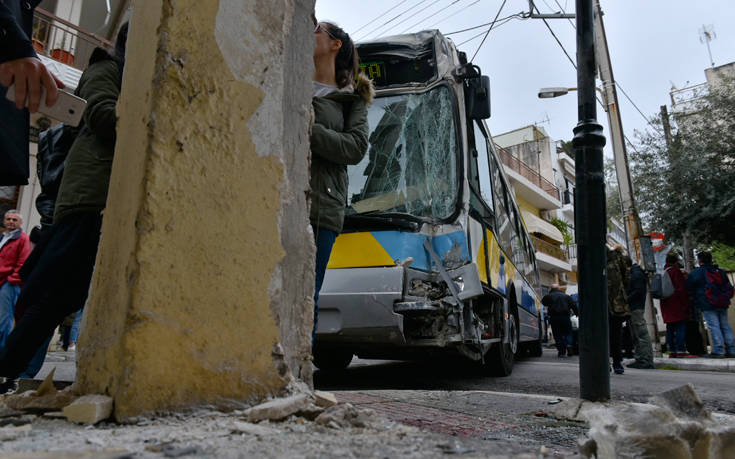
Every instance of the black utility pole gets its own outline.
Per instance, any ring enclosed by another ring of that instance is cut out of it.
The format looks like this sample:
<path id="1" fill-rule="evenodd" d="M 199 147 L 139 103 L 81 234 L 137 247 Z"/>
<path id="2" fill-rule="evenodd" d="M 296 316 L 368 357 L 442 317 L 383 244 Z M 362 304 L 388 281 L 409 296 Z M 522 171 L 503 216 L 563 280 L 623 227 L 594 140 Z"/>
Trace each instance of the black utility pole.
<path id="1" fill-rule="evenodd" d="M 605 143 L 601 125 L 596 120 L 595 73 L 596 67 L 594 47 L 593 0 L 576 0 L 578 116 L 578 123 L 574 130 L 573 144 L 576 157 L 576 175 L 575 226 L 578 252 L 580 322 L 579 332 L 580 348 L 580 398 L 592 401 L 607 401 L 610 397 L 607 290 L 606 271 L 606 205 L 603 174 L 603 147 Z"/>

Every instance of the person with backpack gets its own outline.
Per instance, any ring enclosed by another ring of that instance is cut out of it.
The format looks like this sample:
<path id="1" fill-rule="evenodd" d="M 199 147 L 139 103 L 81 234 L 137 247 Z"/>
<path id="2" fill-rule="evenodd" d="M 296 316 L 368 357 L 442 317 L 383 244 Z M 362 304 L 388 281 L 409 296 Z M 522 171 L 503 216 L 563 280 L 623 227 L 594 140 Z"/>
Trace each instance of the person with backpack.
<path id="1" fill-rule="evenodd" d="M 701 311 L 712 338 L 712 350 L 706 357 L 715 358 L 735 358 L 735 337 L 729 324 L 727 311 L 734 293 L 733 287 L 724 271 L 714 266 L 711 252 L 703 251 L 697 254 L 697 259 L 700 266 L 691 272 L 686 282 L 686 288 L 692 295 L 695 305 Z"/>
<path id="2" fill-rule="evenodd" d="M 617 243 L 613 250 L 607 248 L 607 263 L 606 267 L 608 294 L 609 330 L 609 350 L 613 361 L 612 370 L 619 375 L 624 374 L 624 368 L 622 364 L 622 350 L 621 346 L 622 332 L 622 324 L 630 318 L 631 312 L 628 302 L 626 291 L 626 287 L 630 282 L 630 267 L 632 263 L 630 257 L 623 253 L 623 247 Z"/>
<path id="3" fill-rule="evenodd" d="M 558 357 L 562 358 L 572 353 L 567 353 L 568 337 L 572 332 L 572 326 L 570 316 L 572 314 L 579 315 L 578 310 L 574 301 L 571 297 L 560 290 L 559 284 L 553 284 L 548 294 L 542 298 L 542 304 L 548 308 L 549 321 L 553 332 L 556 347 L 558 351 Z"/>
<path id="4" fill-rule="evenodd" d="M 679 268 L 679 258 L 677 253 L 671 252 L 666 255 L 666 262 L 662 276 L 666 276 L 665 280 L 673 284 L 673 292 L 669 296 L 664 295 L 661 299 L 661 311 L 663 320 L 666 325 L 666 340 L 670 358 L 696 357 L 687 352 L 686 345 L 686 333 L 687 323 L 689 319 L 691 306 L 685 285 L 686 283 L 684 276 Z"/>

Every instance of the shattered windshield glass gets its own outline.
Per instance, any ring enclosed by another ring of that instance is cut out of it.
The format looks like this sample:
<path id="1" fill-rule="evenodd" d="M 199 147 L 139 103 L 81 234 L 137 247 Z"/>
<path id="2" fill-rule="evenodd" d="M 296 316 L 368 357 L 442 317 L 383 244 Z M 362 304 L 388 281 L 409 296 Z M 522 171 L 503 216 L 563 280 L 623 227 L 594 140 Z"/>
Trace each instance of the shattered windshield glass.
<path id="1" fill-rule="evenodd" d="M 439 86 L 423 94 L 407 94 L 378 98 L 369 109 L 368 117 L 371 130 L 368 153 L 358 165 L 348 167 L 349 181 L 349 205 L 348 214 L 385 213 L 407 213 L 415 216 L 436 219 L 448 218 L 454 211 L 458 192 L 458 180 L 457 161 L 458 150 L 453 104 L 449 87 Z"/>

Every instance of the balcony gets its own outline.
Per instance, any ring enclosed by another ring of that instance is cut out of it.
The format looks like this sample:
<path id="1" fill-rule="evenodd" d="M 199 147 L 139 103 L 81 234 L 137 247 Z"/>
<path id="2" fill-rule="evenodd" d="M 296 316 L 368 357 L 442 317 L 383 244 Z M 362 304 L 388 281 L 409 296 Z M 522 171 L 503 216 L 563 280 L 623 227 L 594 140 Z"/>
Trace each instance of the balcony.
<path id="1" fill-rule="evenodd" d="M 112 49 L 114 45 L 107 40 L 85 30 L 42 9 L 36 8 L 34 16 L 32 42 L 36 52 L 47 67 L 72 89 L 76 87 L 82 72 L 87 66 L 89 58 L 96 47 Z"/>
<path id="2" fill-rule="evenodd" d="M 535 170 L 513 155 L 506 149 L 499 147 L 497 149 L 499 157 L 510 179 L 513 180 L 517 193 L 533 205 L 540 209 L 552 209 L 559 208 L 561 204 L 559 189 L 552 183 L 544 178 Z"/>
<path id="3" fill-rule="evenodd" d="M 550 243 L 535 236 L 531 235 L 531 239 L 534 246 L 537 262 L 540 270 L 555 272 L 567 272 L 572 270 L 567 253 L 563 248 Z"/>

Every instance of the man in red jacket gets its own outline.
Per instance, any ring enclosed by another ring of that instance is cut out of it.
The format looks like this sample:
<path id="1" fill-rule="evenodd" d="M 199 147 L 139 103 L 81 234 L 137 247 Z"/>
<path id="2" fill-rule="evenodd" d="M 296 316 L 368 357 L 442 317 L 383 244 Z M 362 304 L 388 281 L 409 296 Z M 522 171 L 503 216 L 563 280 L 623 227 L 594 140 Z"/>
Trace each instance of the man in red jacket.
<path id="1" fill-rule="evenodd" d="M 21 281 L 18 271 L 30 253 L 31 249 L 28 235 L 21 230 L 22 216 L 15 210 L 9 210 L 4 215 L 4 225 L 5 229 L 0 238 L 0 349 L 4 346 L 5 340 L 12 330 L 15 305 L 21 288 Z"/>

